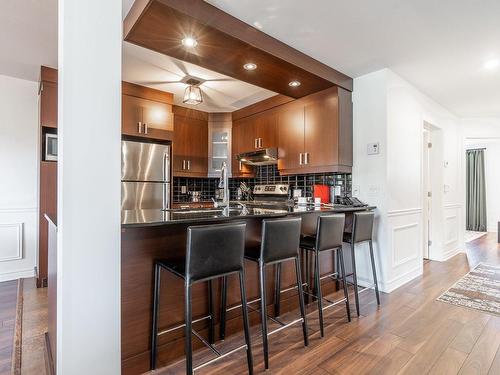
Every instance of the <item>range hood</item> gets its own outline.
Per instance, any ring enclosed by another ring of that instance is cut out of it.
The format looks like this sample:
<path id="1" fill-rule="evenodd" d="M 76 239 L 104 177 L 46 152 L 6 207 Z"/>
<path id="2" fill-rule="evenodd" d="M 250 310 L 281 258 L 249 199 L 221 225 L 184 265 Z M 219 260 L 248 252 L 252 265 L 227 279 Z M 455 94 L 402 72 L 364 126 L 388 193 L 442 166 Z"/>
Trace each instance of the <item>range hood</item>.
<path id="1" fill-rule="evenodd" d="M 262 165 L 266 165 L 277 164 L 278 160 L 278 152 L 277 148 L 267 148 L 263 149 L 250 152 L 242 153 L 237 156 L 237 159 L 241 162 L 248 165 L 255 165 L 257 166 Z"/>

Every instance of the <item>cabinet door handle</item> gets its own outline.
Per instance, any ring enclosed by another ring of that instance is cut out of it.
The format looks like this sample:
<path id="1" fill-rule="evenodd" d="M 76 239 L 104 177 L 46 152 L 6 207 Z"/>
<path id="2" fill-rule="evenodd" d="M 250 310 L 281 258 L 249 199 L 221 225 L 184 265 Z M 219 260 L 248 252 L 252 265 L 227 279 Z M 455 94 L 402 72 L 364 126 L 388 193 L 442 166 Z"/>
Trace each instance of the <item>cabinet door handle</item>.
<path id="1" fill-rule="evenodd" d="M 304 160 L 304 164 L 307 165 L 309 162 L 309 154 L 307 151 L 305 154 Z"/>
<path id="2" fill-rule="evenodd" d="M 187 160 L 187 169 L 190 170 L 190 160 Z"/>
<path id="3" fill-rule="evenodd" d="M 259 147 L 262 148 L 262 138 L 259 138 Z"/>
<path id="4" fill-rule="evenodd" d="M 257 149 L 258 147 L 258 139 L 254 139 L 254 148 Z"/>
<path id="5" fill-rule="evenodd" d="M 142 122 L 138 122 L 138 133 L 142 133 Z"/>
<path id="6" fill-rule="evenodd" d="M 147 123 L 144 123 L 144 134 L 148 134 L 148 127 Z"/>
<path id="7" fill-rule="evenodd" d="M 183 160 L 182 169 L 183 170 L 187 169 L 186 168 L 186 160 Z"/>
<path id="8" fill-rule="evenodd" d="M 299 155 L 299 164 L 302 165 L 303 163 L 303 155 L 301 152 Z"/>
<path id="9" fill-rule="evenodd" d="M 242 169 L 242 163 L 243 162 L 239 161 L 239 171 L 243 170 Z"/>

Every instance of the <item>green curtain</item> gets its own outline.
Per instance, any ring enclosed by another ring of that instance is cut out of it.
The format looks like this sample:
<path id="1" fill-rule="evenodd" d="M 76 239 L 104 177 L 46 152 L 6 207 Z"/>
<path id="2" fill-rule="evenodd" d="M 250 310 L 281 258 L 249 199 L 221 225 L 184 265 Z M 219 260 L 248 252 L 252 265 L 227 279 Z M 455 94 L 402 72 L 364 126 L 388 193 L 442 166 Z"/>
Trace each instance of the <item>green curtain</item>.
<path id="1" fill-rule="evenodd" d="M 484 163 L 484 149 L 477 149 L 475 150 L 467 150 L 466 153 L 467 175 L 467 217 L 466 224 L 467 230 L 486 232 L 487 230 L 486 205 L 485 170 Z"/>

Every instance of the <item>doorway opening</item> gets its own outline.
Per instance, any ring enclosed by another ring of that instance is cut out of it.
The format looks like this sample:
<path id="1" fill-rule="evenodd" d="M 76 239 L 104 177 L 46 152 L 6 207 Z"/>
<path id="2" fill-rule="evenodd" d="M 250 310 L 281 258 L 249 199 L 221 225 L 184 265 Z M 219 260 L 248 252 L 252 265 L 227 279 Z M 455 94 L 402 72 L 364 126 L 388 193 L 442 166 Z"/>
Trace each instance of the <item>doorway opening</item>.
<path id="1" fill-rule="evenodd" d="M 440 222 L 440 207 L 442 203 L 441 190 L 443 176 L 441 166 L 443 162 L 442 157 L 442 134 L 441 129 L 425 121 L 422 128 L 422 166 L 421 170 L 422 204 L 422 225 L 423 229 L 422 248 L 422 255 L 424 259 L 433 259 L 433 249 L 439 249 L 442 240 L 439 233 L 434 229 Z"/>
<path id="2" fill-rule="evenodd" d="M 424 123 L 423 133 L 422 154 L 422 167 L 423 195 L 422 199 L 423 205 L 422 204 L 423 220 L 423 259 L 429 259 L 430 247 L 432 245 L 431 234 L 431 224 L 432 194 L 432 190 L 430 174 L 430 153 L 432 146 L 430 125 Z"/>

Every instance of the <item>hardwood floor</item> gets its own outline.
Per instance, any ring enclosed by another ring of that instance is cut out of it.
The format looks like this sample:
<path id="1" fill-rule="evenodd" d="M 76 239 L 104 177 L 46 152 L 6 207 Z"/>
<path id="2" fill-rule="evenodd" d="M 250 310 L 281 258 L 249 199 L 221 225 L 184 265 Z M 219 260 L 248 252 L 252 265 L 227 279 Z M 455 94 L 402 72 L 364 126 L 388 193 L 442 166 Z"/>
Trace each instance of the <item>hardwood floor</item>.
<path id="1" fill-rule="evenodd" d="M 11 375 L 13 352 L 13 348 L 15 329 L 16 308 L 18 285 L 17 280 L 0 283 L 0 375 Z"/>
<path id="2" fill-rule="evenodd" d="M 319 338 L 317 315 L 312 307 L 308 308 L 308 320 L 310 332 L 310 343 L 308 348 L 303 347 L 300 324 L 270 337 L 270 370 L 264 372 L 259 326 L 254 326 L 252 330 L 255 373 L 290 375 L 373 374 L 385 375 L 396 374 L 482 374 L 493 375 L 500 374 L 500 317 L 439 302 L 435 299 L 479 262 L 500 264 L 500 247 L 496 242 L 496 233 L 491 233 L 467 244 L 467 251 L 445 262 L 425 261 L 423 275 L 390 294 L 381 294 L 382 306 L 377 307 L 373 291 L 366 291 L 361 296 L 361 317 L 347 323 L 343 307 L 325 311 L 325 338 Z M 36 289 L 32 280 L 25 280 L 23 330 L 22 374 L 45 374 L 41 335 L 46 329 L 46 289 Z M 245 352 L 241 351 L 196 372 L 199 374 L 232 374 L 247 373 Z M 156 371 L 155 375 L 184 374 L 184 361 Z M 233 348 L 242 342 L 242 337 L 234 336 L 219 344 L 221 350 Z M 4 302 L 1 290 L 8 290 L 15 303 L 15 288 L 12 283 L 0 283 L 0 301 Z M 0 316 L 4 317 L 10 316 L 8 304 L 1 303 Z M 197 351 L 195 357 L 196 364 L 208 357 L 208 353 Z M 5 349 L 0 338 L 0 369 L 4 369 L 1 355 Z M 8 327 L 14 323 L 11 319 L 5 318 L 0 327 Z M 281 317 L 287 322 L 294 317 L 295 312 Z M 10 356 L 9 365 L 5 368 L 10 374 Z"/>
<path id="3" fill-rule="evenodd" d="M 373 291 L 362 293 L 361 304 L 362 316 L 348 323 L 342 307 L 325 312 L 325 337 L 321 340 L 318 330 L 317 314 L 312 307 L 308 308 L 309 315 L 310 345 L 304 349 L 299 325 L 270 337 L 270 369 L 265 374 L 317 374 L 321 375 L 336 374 L 440 374 L 500 374 L 500 317 L 439 302 L 435 299 L 478 263 L 500 264 L 500 247 L 496 241 L 496 234 L 492 233 L 466 244 L 467 251 L 445 262 L 425 261 L 424 274 L 390 294 L 382 294 L 382 306 L 377 307 Z M 244 351 L 240 352 L 199 370 L 197 374 L 233 374 L 246 372 L 246 359 Z M 252 328 L 255 373 L 264 373 L 261 343 L 257 326 Z M 155 371 L 154 374 L 184 374 L 184 362 L 182 361 L 168 367 Z M 235 347 L 242 337 L 233 337 L 218 345 L 223 350 Z M 204 351 L 195 354 L 195 364 L 207 358 L 211 358 L 208 352 Z M 285 316 L 284 320 L 291 319 L 293 316 Z"/>

